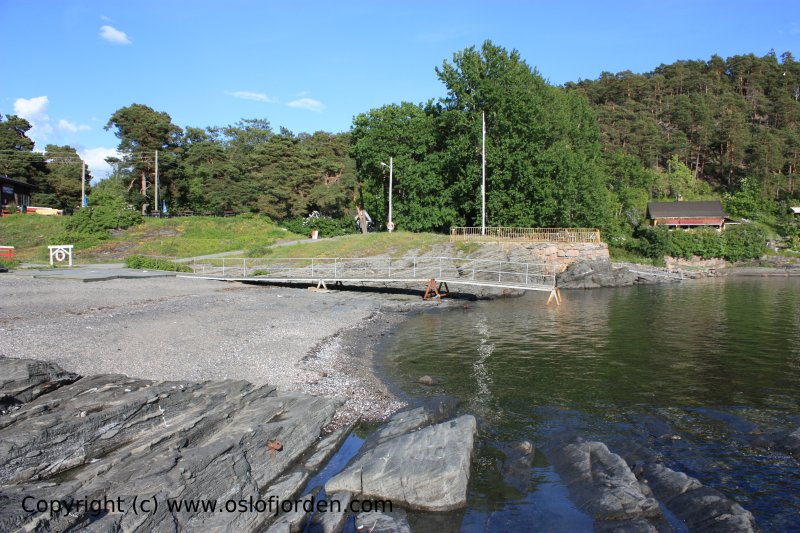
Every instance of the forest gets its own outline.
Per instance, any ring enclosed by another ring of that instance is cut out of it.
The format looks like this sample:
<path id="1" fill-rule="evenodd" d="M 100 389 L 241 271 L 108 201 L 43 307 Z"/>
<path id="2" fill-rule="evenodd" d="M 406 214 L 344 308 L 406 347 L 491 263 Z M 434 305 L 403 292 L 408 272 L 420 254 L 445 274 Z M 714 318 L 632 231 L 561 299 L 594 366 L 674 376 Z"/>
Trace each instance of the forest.
<path id="1" fill-rule="evenodd" d="M 154 209 L 154 180 L 157 155 L 159 198 L 172 213 L 219 214 L 226 212 L 263 214 L 277 221 L 298 221 L 315 211 L 350 228 L 356 204 L 366 207 L 379 227 L 385 226 L 388 203 L 388 160 L 393 157 L 393 218 L 399 229 L 444 232 L 452 226 L 481 225 L 481 154 L 482 120 L 486 128 L 486 204 L 487 226 L 600 227 L 609 241 L 630 239 L 643 225 L 648 200 L 721 199 L 729 216 L 754 222 L 769 236 L 798 246 L 798 222 L 788 207 L 800 205 L 800 194 L 796 182 L 800 143 L 800 65 L 789 52 L 680 61 L 640 74 L 626 71 L 554 87 L 516 52 L 488 42 L 459 51 L 433 71 L 444 86 L 444 96 L 419 103 L 392 103 L 357 114 L 348 133 L 294 133 L 281 127 L 276 131 L 266 118 L 243 119 L 228 126 L 176 126 L 168 113 L 135 103 L 115 111 L 105 127 L 118 136 L 120 159 L 109 159 L 113 175 L 95 185 L 88 199 L 117 197 L 140 212 Z M 22 117 L 0 115 L 0 174 L 36 185 L 32 203 L 71 210 L 79 208 L 81 162 L 73 147 L 49 145 L 39 152 L 25 134 L 31 127 Z"/>

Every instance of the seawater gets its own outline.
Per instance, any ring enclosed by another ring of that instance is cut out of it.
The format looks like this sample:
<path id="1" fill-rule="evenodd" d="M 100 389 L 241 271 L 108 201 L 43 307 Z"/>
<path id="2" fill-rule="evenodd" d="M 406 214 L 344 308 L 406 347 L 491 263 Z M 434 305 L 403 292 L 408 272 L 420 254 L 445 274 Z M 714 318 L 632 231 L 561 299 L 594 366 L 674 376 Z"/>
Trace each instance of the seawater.
<path id="1" fill-rule="evenodd" d="M 568 491 L 541 451 L 536 452 L 533 468 L 523 481 L 505 479 L 500 470 L 505 444 L 527 439 L 540 448 L 556 435 L 568 432 L 607 443 L 612 450 L 643 448 L 668 467 L 679 470 L 724 493 L 752 512 L 764 531 L 800 531 L 800 465 L 791 455 L 751 445 L 754 433 L 800 428 L 800 278 L 741 279 L 690 281 L 673 285 L 563 292 L 564 304 L 545 306 L 545 294 L 529 293 L 522 297 L 480 302 L 459 302 L 409 318 L 386 341 L 380 363 L 389 380 L 412 401 L 443 394 L 459 398 L 462 411 L 477 415 L 480 433 L 472 470 L 468 508 L 459 518 L 461 531 L 545 530 L 550 531 L 591 531 L 591 520 L 570 502 Z M 425 387 L 416 382 L 423 374 L 442 378 L 439 387 Z"/>

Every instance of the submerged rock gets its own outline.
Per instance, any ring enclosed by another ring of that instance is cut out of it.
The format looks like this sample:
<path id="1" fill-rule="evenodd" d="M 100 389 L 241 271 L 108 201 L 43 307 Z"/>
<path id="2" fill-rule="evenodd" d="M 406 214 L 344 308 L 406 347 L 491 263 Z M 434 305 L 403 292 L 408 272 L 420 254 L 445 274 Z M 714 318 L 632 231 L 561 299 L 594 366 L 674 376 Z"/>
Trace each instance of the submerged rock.
<path id="1" fill-rule="evenodd" d="M 690 531 L 727 532 L 754 532 L 758 531 L 752 514 L 716 490 L 702 485 L 698 480 L 683 473 L 674 471 L 660 464 L 645 464 L 640 475 L 646 480 L 652 489 L 655 496 L 671 511 L 686 524 Z"/>
<path id="2" fill-rule="evenodd" d="M 631 520 L 661 516 L 658 504 L 649 494 L 648 489 L 640 484 L 624 459 L 610 451 L 603 442 L 587 442 L 578 440 L 561 447 L 555 447 L 551 455 L 556 468 L 579 506 L 597 521 Z"/>
<path id="3" fill-rule="evenodd" d="M 504 483 L 516 489 L 522 493 L 526 493 L 530 490 L 531 482 L 531 470 L 535 452 L 535 448 L 530 441 L 525 440 L 502 445 L 501 450 L 505 456 L 501 466 L 502 479 Z"/>
<path id="4" fill-rule="evenodd" d="M 328 493 L 347 491 L 369 498 L 392 501 L 396 505 L 411 509 L 430 511 L 444 511 L 461 508 L 466 505 L 466 499 L 474 437 L 476 433 L 476 419 L 470 415 L 464 415 L 456 419 L 386 439 L 357 457 L 351 465 L 327 482 L 325 488 Z M 416 422 L 422 417 L 417 413 L 408 415 Z"/>
<path id="5" fill-rule="evenodd" d="M 356 517 L 356 530 L 360 532 L 364 531 L 372 533 L 411 533 L 411 529 L 407 519 L 406 513 L 401 509 L 390 512 L 365 512 L 359 513 Z"/>

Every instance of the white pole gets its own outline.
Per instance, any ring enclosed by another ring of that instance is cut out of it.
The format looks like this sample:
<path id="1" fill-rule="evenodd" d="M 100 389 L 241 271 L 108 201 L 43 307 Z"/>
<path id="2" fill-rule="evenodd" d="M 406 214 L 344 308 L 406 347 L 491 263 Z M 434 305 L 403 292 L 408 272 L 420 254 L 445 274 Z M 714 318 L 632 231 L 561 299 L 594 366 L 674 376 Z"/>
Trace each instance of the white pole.
<path id="1" fill-rule="evenodd" d="M 86 200 L 85 197 L 85 162 L 81 160 L 82 164 L 82 174 L 81 181 L 82 179 L 81 188 L 81 207 L 82 209 L 85 205 Z"/>
<path id="2" fill-rule="evenodd" d="M 485 201 L 486 185 L 485 144 L 486 135 L 485 114 L 486 113 L 482 112 L 482 184 L 481 188 L 482 206 L 482 214 L 481 235 L 485 235 L 485 226 L 486 222 L 485 213 Z"/>
<path id="3" fill-rule="evenodd" d="M 158 152 L 156 149 L 155 154 L 155 190 L 154 194 L 155 202 L 155 206 L 154 212 L 160 212 L 158 201 Z"/>
<path id="4" fill-rule="evenodd" d="M 390 223 L 392 223 L 392 202 L 393 180 L 393 157 L 390 156 L 390 163 L 389 167 L 390 171 L 389 182 L 389 209 L 388 218 Z"/>

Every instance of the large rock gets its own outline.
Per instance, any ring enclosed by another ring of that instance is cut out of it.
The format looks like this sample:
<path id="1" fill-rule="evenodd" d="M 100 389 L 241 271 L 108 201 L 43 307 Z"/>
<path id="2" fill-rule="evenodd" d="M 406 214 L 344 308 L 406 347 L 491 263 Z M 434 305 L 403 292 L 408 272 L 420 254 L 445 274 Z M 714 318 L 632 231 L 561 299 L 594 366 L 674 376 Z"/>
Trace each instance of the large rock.
<path id="1" fill-rule="evenodd" d="M 295 497 L 310 473 L 302 470 L 301 458 L 329 454 L 330 440 L 320 441 L 321 431 L 331 420 L 340 402 L 296 393 L 281 393 L 268 386 L 256 387 L 244 381 L 204 382 L 156 382 L 115 375 L 89 376 L 40 396 L 0 419 L 0 531 L 23 529 L 108 531 L 201 530 L 262 530 L 272 518 L 271 512 L 225 512 L 186 508 L 169 510 L 166 501 L 185 502 L 211 501 L 222 507 L 226 502 L 257 501 L 273 494 L 280 499 Z M 98 513 L 84 507 L 67 513 L 27 512 L 22 504 L 30 501 L 62 499 L 116 500 L 115 508 Z M 153 502 L 152 513 L 134 509 L 133 500 Z M 279 440 L 283 449 L 271 451 L 266 445 L 269 440 Z"/>
<path id="2" fill-rule="evenodd" d="M 576 261 L 557 277 L 557 287 L 567 289 L 584 289 L 604 287 L 615 287 L 630 286 L 635 284 L 638 276 L 624 268 L 614 268 L 609 260 Z"/>
<path id="3" fill-rule="evenodd" d="M 23 359 L 7 358 L 0 357 L 0 415 L 5 413 L 24 403 L 29 402 L 48 392 L 55 390 L 60 387 L 74 382 L 80 377 L 76 374 L 65 371 L 54 363 Z"/>
<path id="4" fill-rule="evenodd" d="M 609 525 L 605 522 L 629 521 L 639 523 L 645 519 L 662 519 L 658 502 L 650 496 L 648 488 L 640 483 L 625 461 L 619 456 L 611 452 L 603 442 L 588 442 L 578 439 L 566 444 L 557 444 L 551 448 L 549 456 L 578 506 L 593 518 L 599 525 L 606 529 Z M 612 529 L 618 529 L 623 526 L 616 523 Z"/>
<path id="5" fill-rule="evenodd" d="M 640 475 L 646 479 L 654 494 L 671 511 L 686 524 L 690 531 L 699 531 L 735 533 L 747 533 L 759 531 L 751 513 L 716 490 L 702 485 L 698 480 L 683 473 L 674 471 L 660 464 L 645 464 Z"/>
<path id="6" fill-rule="evenodd" d="M 445 511 L 460 508 L 466 505 L 467 488 L 474 437 L 476 433 L 476 419 L 470 415 L 464 415 L 456 419 L 384 440 L 358 457 L 349 467 L 326 483 L 325 488 L 328 494 L 344 491 L 361 494 L 363 498 L 390 500 L 396 505 L 412 509 L 431 511 Z M 409 414 L 409 426 L 416 425 L 423 417 L 417 413 Z"/>

